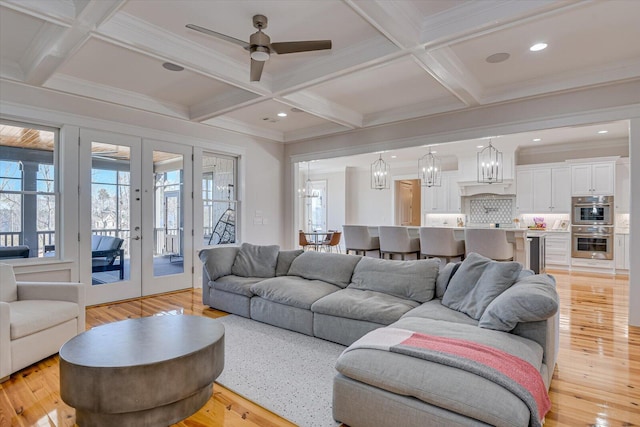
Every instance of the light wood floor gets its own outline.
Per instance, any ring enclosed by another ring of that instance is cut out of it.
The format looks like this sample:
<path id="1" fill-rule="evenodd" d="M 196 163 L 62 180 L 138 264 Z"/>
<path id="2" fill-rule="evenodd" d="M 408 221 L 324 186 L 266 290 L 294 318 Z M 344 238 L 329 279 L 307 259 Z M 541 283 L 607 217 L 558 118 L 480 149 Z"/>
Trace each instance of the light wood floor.
<path id="1" fill-rule="evenodd" d="M 561 303 L 559 359 L 551 386 L 550 395 L 553 406 L 546 418 L 545 427 L 566 426 L 584 426 L 603 427 L 640 425 L 640 328 L 627 327 L 628 283 L 627 277 L 593 276 L 555 272 Z M 10 380 L 0 385 L 0 426 L 73 426 L 75 419 L 74 410 L 63 403 L 59 394 L 58 358 L 57 354 L 11 376 Z M 87 308 L 87 327 L 129 318 L 135 318 L 159 313 L 201 315 L 215 318 L 225 314 L 202 306 L 200 290 L 193 290 L 95 307 Z M 181 427 L 220 426 L 230 427 L 275 426 L 293 426 L 289 422 L 216 384 L 214 395 L 200 411 L 177 425 Z"/>

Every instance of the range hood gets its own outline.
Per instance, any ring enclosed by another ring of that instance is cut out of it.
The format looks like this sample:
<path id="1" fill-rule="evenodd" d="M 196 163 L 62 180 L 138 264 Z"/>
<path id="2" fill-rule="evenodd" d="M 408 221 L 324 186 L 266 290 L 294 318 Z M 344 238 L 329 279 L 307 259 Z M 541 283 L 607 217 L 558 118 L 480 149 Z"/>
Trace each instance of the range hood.
<path id="1" fill-rule="evenodd" d="M 504 179 L 502 183 L 491 183 L 493 184 L 479 183 L 476 181 L 458 181 L 458 184 L 461 196 L 472 196 L 482 194 L 509 195 L 515 195 L 515 183 L 513 179 Z"/>

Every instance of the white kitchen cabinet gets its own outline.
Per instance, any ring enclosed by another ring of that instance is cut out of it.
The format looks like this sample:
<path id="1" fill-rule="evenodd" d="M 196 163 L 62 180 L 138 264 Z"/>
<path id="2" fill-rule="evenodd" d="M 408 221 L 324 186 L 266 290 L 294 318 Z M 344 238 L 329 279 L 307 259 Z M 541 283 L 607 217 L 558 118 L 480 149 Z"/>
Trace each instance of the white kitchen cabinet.
<path id="1" fill-rule="evenodd" d="M 630 243 L 629 238 L 629 234 L 615 234 L 615 243 L 614 254 L 615 266 L 616 270 L 628 270 L 630 266 L 629 253 L 629 247 Z"/>
<path id="2" fill-rule="evenodd" d="M 615 194 L 614 200 L 615 206 L 615 213 L 629 213 L 630 209 L 630 175 L 629 158 L 625 158 L 619 160 L 616 164 L 616 168 L 615 175 L 616 173 Z"/>
<path id="3" fill-rule="evenodd" d="M 595 163 L 575 164 L 571 166 L 571 181 L 572 193 L 574 196 L 585 195 L 610 195 L 614 194 L 615 186 L 615 162 L 601 162 Z"/>
<path id="4" fill-rule="evenodd" d="M 557 233 L 550 233 L 546 234 L 545 241 L 546 246 L 545 249 L 546 253 L 545 260 L 547 266 L 557 268 L 568 268 L 570 263 L 571 244 L 570 233 L 566 232 L 559 232 Z"/>
<path id="5" fill-rule="evenodd" d="M 459 187 L 457 182 L 458 172 L 442 172 L 442 179 L 440 187 L 423 187 L 423 197 L 425 201 L 425 205 L 424 209 L 425 213 L 460 213 L 461 209 Z"/>
<path id="6" fill-rule="evenodd" d="M 517 209 L 518 213 L 570 213 L 571 191 L 570 181 L 571 169 L 566 166 L 542 166 L 533 168 L 523 168 L 517 171 L 516 176 Z"/>

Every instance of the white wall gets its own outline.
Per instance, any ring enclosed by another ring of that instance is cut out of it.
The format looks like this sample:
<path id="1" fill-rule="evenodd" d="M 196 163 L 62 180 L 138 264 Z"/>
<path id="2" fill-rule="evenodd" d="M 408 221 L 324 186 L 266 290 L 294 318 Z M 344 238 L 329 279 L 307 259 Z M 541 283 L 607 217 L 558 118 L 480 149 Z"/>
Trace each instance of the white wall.
<path id="1" fill-rule="evenodd" d="M 630 263 L 629 278 L 629 324 L 640 327 L 640 264 L 636 261 L 640 260 L 640 217 L 640 118 L 630 120 L 630 184 L 631 188 L 630 201 L 630 234 L 629 239 L 630 243 L 629 254 Z"/>
<path id="2" fill-rule="evenodd" d="M 283 146 L 280 144 L 221 130 L 208 126 L 119 106 L 95 100 L 84 99 L 41 88 L 37 88 L 0 80 L 0 114 L 2 118 L 65 128 L 69 130 L 69 140 L 73 141 L 72 131 L 82 127 L 187 145 L 202 150 L 239 156 L 239 192 L 241 200 L 239 220 L 242 240 L 258 244 L 283 244 L 283 187 L 284 183 Z M 30 260 L 28 264 L 21 264 L 16 268 L 18 274 L 27 274 L 31 271 L 41 273 L 51 271 L 51 280 L 78 280 L 77 266 L 77 248 L 68 247 L 66 253 L 76 255 L 69 263 L 54 263 Z M 63 174 L 69 182 L 78 176 L 77 155 L 61 156 Z M 62 195 L 64 204 L 77 205 L 77 190 L 69 185 Z M 64 236 L 76 236 L 79 231 L 77 218 L 73 218 L 64 225 Z M 263 220 L 259 225 L 252 222 L 255 211 L 261 211 Z M 77 242 L 70 242 L 68 237 L 66 244 L 77 246 Z M 195 256 L 197 273 L 201 268 Z M 200 283 L 197 277 L 195 283 Z"/>

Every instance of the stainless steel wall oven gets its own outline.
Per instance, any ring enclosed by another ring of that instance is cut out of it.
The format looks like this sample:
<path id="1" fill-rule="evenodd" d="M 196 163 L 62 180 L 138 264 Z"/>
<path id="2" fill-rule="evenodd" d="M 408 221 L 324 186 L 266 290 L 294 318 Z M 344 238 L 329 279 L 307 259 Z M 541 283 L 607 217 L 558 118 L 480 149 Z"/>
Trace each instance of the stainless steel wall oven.
<path id="1" fill-rule="evenodd" d="M 609 260 L 613 259 L 614 237 L 613 226 L 572 226 L 572 257 L 577 258 L 584 258 Z"/>
<path id="2" fill-rule="evenodd" d="M 614 218 L 613 211 L 613 196 L 585 196 L 581 197 L 572 197 L 572 225 L 613 225 Z"/>

